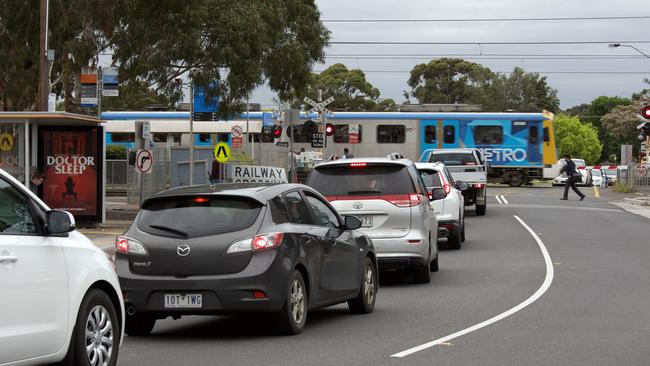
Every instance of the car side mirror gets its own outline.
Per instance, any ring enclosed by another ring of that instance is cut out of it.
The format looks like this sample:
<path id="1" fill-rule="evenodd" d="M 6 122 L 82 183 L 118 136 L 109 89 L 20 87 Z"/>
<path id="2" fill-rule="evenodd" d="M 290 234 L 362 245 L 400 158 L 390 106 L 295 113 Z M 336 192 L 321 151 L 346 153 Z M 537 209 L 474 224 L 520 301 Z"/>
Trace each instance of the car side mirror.
<path id="1" fill-rule="evenodd" d="M 46 213 L 46 220 L 47 230 L 49 234 L 56 235 L 67 234 L 75 229 L 75 221 L 73 216 L 69 212 L 56 210 L 51 210 Z"/>
<path id="2" fill-rule="evenodd" d="M 462 191 L 467 190 L 469 187 L 468 183 L 463 181 L 457 181 L 456 184 L 457 189 L 461 190 Z"/>
<path id="3" fill-rule="evenodd" d="M 360 219 L 355 216 L 344 216 L 345 221 L 345 225 L 348 230 L 355 230 L 361 227 L 362 223 Z"/>
<path id="4" fill-rule="evenodd" d="M 440 187 L 435 187 L 437 188 L 433 188 L 431 192 L 431 200 L 434 201 L 435 201 L 447 198 L 447 194 L 444 189 Z"/>

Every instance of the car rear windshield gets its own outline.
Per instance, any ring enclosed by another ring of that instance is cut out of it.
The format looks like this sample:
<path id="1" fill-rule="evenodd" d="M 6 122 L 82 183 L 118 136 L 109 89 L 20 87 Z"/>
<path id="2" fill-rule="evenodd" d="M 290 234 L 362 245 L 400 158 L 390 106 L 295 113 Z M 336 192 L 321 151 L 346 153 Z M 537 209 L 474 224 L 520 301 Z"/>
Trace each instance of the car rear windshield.
<path id="1" fill-rule="evenodd" d="M 420 171 L 423 180 L 427 188 L 428 187 L 442 187 L 442 185 L 439 174 L 438 172 L 431 170 Z"/>
<path id="2" fill-rule="evenodd" d="M 150 234 L 177 237 L 197 237 L 241 230 L 250 227 L 256 220 L 262 207 L 260 203 L 243 197 L 219 196 L 186 196 L 182 197 L 163 197 L 147 201 L 142 208 L 138 224 L 140 229 Z"/>
<path id="3" fill-rule="evenodd" d="M 324 167 L 315 169 L 311 174 L 308 180 L 307 184 L 321 193 L 326 196 L 340 196 L 353 195 L 357 196 L 372 195 L 386 195 L 409 194 L 415 193 L 415 188 L 406 166 L 394 164 L 374 165 L 370 164 L 366 165 L 355 163 L 356 166 L 346 165 L 340 165 Z"/>
<path id="4" fill-rule="evenodd" d="M 473 154 L 469 153 L 437 153 L 435 154 L 431 154 L 429 162 L 441 162 L 448 166 L 476 165 L 478 164 Z"/>

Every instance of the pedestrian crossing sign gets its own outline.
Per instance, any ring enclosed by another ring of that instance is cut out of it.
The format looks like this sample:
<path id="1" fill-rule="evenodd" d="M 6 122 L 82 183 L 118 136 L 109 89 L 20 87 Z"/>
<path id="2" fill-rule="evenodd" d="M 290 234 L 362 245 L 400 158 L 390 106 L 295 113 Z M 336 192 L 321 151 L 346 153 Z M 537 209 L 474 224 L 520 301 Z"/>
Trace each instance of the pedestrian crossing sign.
<path id="1" fill-rule="evenodd" d="M 216 160 L 220 163 L 227 163 L 231 156 L 231 152 L 230 148 L 228 144 L 224 142 L 219 142 L 215 147 L 214 152 L 214 156 Z"/>
<path id="2" fill-rule="evenodd" d="M 12 150 L 14 146 L 14 139 L 12 135 L 8 133 L 4 132 L 4 133 L 0 134 L 0 151 L 6 152 Z"/>

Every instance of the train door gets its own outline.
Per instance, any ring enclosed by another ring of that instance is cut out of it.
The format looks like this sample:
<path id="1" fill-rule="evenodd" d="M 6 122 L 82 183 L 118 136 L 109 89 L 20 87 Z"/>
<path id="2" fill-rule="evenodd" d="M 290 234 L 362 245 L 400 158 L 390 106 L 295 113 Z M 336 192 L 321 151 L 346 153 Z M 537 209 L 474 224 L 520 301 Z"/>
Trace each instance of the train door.
<path id="1" fill-rule="evenodd" d="M 439 134 L 440 138 L 438 141 L 438 148 L 453 148 L 462 147 L 462 144 L 460 140 L 460 124 L 458 120 L 442 120 L 439 124 Z"/>
<path id="2" fill-rule="evenodd" d="M 527 150 L 528 162 L 532 165 L 537 166 L 542 164 L 542 159 L 541 142 L 542 138 L 541 133 L 542 133 L 541 122 L 537 121 L 528 122 L 528 137 Z"/>
<path id="3" fill-rule="evenodd" d="M 421 120 L 419 126 L 420 124 L 420 150 L 418 155 L 421 156 L 426 150 L 430 149 L 434 149 L 438 148 L 438 127 L 439 121 L 433 120 Z"/>

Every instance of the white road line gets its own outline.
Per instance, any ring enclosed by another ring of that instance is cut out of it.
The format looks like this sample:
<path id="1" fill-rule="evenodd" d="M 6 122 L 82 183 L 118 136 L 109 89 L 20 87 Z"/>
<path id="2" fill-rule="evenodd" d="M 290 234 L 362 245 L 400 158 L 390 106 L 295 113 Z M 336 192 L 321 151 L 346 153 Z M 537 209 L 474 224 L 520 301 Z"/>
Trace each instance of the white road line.
<path id="1" fill-rule="evenodd" d="M 527 230 L 537 243 L 543 255 L 546 267 L 546 276 L 541 286 L 536 292 L 523 302 L 508 310 L 494 317 L 470 327 L 447 336 L 423 344 L 392 355 L 391 357 L 401 358 L 449 341 L 480 329 L 499 321 L 523 309 L 537 300 L 548 290 L 553 280 L 554 274 L 553 263 L 547 250 L 544 244 L 539 237 L 522 219 L 515 215 L 514 218 Z"/>
<path id="2" fill-rule="evenodd" d="M 501 197 L 503 202 L 506 204 L 510 204 L 509 203 L 503 194 Z"/>
<path id="3" fill-rule="evenodd" d="M 503 203 L 498 195 L 495 195 L 496 200 L 500 203 L 498 204 L 502 204 Z"/>

